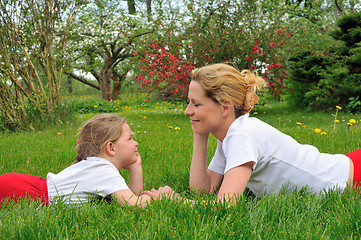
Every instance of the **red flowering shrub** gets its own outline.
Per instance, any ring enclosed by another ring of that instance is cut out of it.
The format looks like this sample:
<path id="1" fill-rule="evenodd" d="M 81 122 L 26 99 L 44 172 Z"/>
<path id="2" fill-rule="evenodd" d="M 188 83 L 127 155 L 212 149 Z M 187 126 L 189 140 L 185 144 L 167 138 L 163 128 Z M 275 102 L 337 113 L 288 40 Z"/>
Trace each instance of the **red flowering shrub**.
<path id="1" fill-rule="evenodd" d="M 187 60 L 185 56 L 181 56 L 177 53 L 172 53 L 167 50 L 163 44 L 149 44 L 150 48 L 146 51 L 144 51 L 142 59 L 142 72 L 136 75 L 135 79 L 140 82 L 142 87 L 148 90 L 148 101 L 151 92 L 155 90 L 160 92 L 163 98 L 171 99 L 183 99 L 187 98 L 188 86 L 191 72 L 194 68 L 193 63 Z"/>

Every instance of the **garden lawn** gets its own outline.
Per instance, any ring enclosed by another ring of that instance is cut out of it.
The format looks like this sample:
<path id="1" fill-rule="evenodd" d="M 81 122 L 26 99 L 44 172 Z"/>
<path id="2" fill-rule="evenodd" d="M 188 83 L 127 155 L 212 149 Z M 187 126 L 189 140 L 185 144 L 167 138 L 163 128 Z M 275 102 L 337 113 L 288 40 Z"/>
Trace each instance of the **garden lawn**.
<path id="1" fill-rule="evenodd" d="M 179 201 L 164 200 L 154 202 L 146 208 L 119 206 L 115 203 L 88 204 L 78 207 L 59 205 L 41 206 L 37 203 L 22 203 L 0 210 L 0 239 L 228 239 L 359 239 L 361 235 L 361 193 L 349 191 L 343 193 L 331 192 L 318 197 L 303 190 L 272 196 L 257 198 L 247 193 L 235 207 L 228 208 L 220 204 L 211 203 L 214 196 L 191 193 L 188 186 L 190 164 L 193 140 L 189 118 L 183 115 L 185 104 L 164 102 L 152 102 L 136 105 L 119 107 L 119 114 L 126 117 L 139 145 L 139 151 L 142 157 L 145 189 L 157 188 L 168 184 L 185 198 L 202 201 L 192 206 Z M 45 178 L 48 172 L 57 173 L 72 163 L 76 156 L 75 150 L 77 135 L 81 123 L 91 118 L 94 114 L 79 114 L 77 123 L 70 125 L 60 124 L 42 131 L 10 133 L 0 135 L 0 173 L 15 172 L 37 175 Z M 336 110 L 332 113 L 315 113 L 293 110 L 281 103 L 276 103 L 256 108 L 251 114 L 272 125 L 295 138 L 301 143 L 314 145 L 324 152 L 333 153 L 345 153 L 361 147 L 361 116 L 337 112 L 338 123 L 334 123 Z M 216 140 L 212 135 L 208 149 L 210 161 L 216 146 Z M 120 171 L 127 180 L 128 176 L 127 171 Z"/>

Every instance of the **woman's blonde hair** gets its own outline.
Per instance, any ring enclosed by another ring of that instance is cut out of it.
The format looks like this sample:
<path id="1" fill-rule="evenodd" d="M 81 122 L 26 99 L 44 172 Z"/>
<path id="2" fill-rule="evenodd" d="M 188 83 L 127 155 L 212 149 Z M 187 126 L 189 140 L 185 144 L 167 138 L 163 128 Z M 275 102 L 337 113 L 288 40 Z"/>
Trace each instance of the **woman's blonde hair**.
<path id="1" fill-rule="evenodd" d="M 233 103 L 235 110 L 236 118 L 249 112 L 253 106 L 251 106 L 251 98 L 253 94 L 267 84 L 263 78 L 259 77 L 257 73 L 254 73 L 248 70 L 244 70 L 240 71 L 234 67 L 227 64 L 214 64 L 195 69 L 192 72 L 191 80 L 200 83 L 201 87 L 205 90 L 206 96 L 210 98 L 215 102 L 224 105 L 223 101 L 228 99 Z"/>
<path id="2" fill-rule="evenodd" d="M 96 156 L 99 157 L 104 156 L 106 143 L 115 141 L 121 137 L 122 133 L 122 127 L 126 120 L 118 115 L 114 114 L 101 114 L 92 118 L 85 123 L 81 128 L 79 134 L 78 143 L 76 147 L 77 154 L 77 162 L 84 160 L 88 157 Z"/>

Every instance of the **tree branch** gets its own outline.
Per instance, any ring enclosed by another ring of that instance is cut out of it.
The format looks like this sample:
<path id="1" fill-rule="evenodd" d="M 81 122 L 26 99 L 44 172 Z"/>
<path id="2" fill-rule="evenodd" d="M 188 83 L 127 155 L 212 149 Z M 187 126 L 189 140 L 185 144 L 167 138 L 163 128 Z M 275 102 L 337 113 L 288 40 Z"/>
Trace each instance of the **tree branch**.
<path id="1" fill-rule="evenodd" d="M 334 0 L 335 5 L 339 13 L 344 14 L 342 15 L 346 14 L 344 12 L 339 5 L 337 0 Z"/>
<path id="2" fill-rule="evenodd" d="M 154 31 L 145 31 L 147 32 L 140 33 L 133 36 L 129 38 L 127 42 L 122 45 L 122 46 L 115 50 L 114 55 L 117 56 L 120 52 L 121 50 L 127 46 L 131 45 L 131 44 L 134 40 L 134 39 L 144 35 L 152 33 Z"/>
<path id="3" fill-rule="evenodd" d="M 78 81 L 79 81 L 87 85 L 97 89 L 100 90 L 100 86 L 95 84 L 92 82 L 86 79 L 85 77 L 77 75 L 73 72 L 67 71 L 69 70 L 64 70 L 65 74 L 68 74 L 66 75 L 70 76 Z"/>

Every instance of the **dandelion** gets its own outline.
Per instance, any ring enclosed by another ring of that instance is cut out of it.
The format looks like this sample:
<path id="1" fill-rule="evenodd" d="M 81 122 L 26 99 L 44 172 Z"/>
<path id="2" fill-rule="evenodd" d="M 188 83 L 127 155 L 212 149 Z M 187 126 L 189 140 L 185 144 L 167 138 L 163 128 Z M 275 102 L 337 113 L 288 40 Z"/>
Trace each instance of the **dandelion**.
<path id="1" fill-rule="evenodd" d="M 168 126 L 168 129 L 172 129 L 173 127 L 172 126 Z"/>
<path id="2" fill-rule="evenodd" d="M 357 123 L 356 122 L 356 120 L 354 119 L 350 119 L 349 122 L 353 124 Z"/>
<path id="3" fill-rule="evenodd" d="M 92 106 L 95 108 L 97 108 L 97 105 Z"/>
<path id="4" fill-rule="evenodd" d="M 352 126 L 353 124 L 351 122 L 347 122 L 347 125 Z"/>
<path id="5" fill-rule="evenodd" d="M 252 113 L 255 115 L 256 115 L 259 113 L 257 112 Z"/>
<path id="6" fill-rule="evenodd" d="M 338 106 L 336 106 L 337 109 L 342 110 L 342 107 Z"/>
<path id="7" fill-rule="evenodd" d="M 314 131 L 317 133 L 321 133 L 321 130 L 318 128 L 317 127 Z"/>
<path id="8" fill-rule="evenodd" d="M 62 135 L 62 133 L 61 132 L 57 132 L 57 135 Z"/>
<path id="9" fill-rule="evenodd" d="M 146 119 L 147 117 L 148 116 L 144 116 L 143 119 Z"/>
<path id="10" fill-rule="evenodd" d="M 337 119 L 333 121 L 336 123 L 338 123 L 341 122 Z"/>
<path id="11" fill-rule="evenodd" d="M 176 130 L 180 130 L 180 128 L 178 127 L 173 128 Z"/>
<path id="12" fill-rule="evenodd" d="M 327 133 L 325 132 L 321 132 L 321 135 L 327 135 Z"/>
<path id="13" fill-rule="evenodd" d="M 297 122 L 296 124 L 301 126 L 303 124 L 301 122 Z"/>

